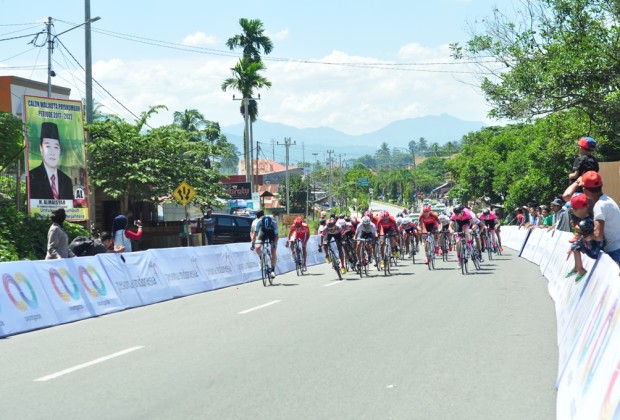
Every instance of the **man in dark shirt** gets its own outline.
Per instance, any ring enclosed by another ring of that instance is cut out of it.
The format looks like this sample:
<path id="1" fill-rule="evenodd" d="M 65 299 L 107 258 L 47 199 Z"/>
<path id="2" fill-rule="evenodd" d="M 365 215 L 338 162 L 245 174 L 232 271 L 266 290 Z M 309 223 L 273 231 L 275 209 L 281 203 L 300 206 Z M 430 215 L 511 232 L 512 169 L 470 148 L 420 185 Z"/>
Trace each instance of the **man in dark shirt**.
<path id="1" fill-rule="evenodd" d="M 203 218 L 203 229 L 205 234 L 206 240 L 206 245 L 214 245 L 214 235 L 215 221 L 212 215 L 213 211 L 213 208 L 208 208 L 206 213 Z"/>
<path id="2" fill-rule="evenodd" d="M 599 172 L 599 165 L 597 159 L 592 154 L 596 148 L 596 141 L 590 137 L 582 137 L 578 142 L 580 156 L 574 161 L 572 171 L 569 175 L 570 184 L 574 182 L 585 172 L 592 171 Z"/>

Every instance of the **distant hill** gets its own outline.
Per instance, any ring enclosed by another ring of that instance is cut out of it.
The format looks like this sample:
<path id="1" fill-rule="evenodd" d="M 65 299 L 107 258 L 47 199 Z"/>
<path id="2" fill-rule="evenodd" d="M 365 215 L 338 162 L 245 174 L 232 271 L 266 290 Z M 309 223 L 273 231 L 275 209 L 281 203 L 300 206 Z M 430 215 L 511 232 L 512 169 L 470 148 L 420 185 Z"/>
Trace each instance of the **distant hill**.
<path id="1" fill-rule="evenodd" d="M 254 142 L 259 141 L 263 151 L 261 155 L 271 159 L 274 152 L 272 145 L 272 138 L 277 143 L 284 144 L 284 137 L 289 137 L 297 144 L 290 147 L 290 159 L 291 165 L 300 160 L 305 152 L 305 161 L 311 161 L 315 158 L 311 153 L 320 153 L 316 158 L 322 161 L 327 150 L 333 150 L 336 156 L 346 154 L 346 159 L 354 159 L 365 154 L 374 154 L 382 143 L 386 142 L 392 147 L 402 147 L 407 148 L 409 141 L 424 137 L 428 144 L 436 142 L 442 145 L 450 141 L 460 141 L 463 136 L 473 131 L 477 131 L 486 126 L 484 122 L 464 121 L 446 114 L 437 116 L 429 116 L 396 121 L 376 131 L 360 135 L 350 135 L 328 127 L 306 128 L 302 129 L 278 123 L 272 123 L 260 120 L 256 121 L 253 126 Z M 241 122 L 232 126 L 221 127 L 222 133 L 243 152 L 242 140 L 244 124 Z M 284 146 L 275 145 L 275 160 L 283 163 L 285 154 Z M 302 142 L 306 150 L 302 151 Z"/>

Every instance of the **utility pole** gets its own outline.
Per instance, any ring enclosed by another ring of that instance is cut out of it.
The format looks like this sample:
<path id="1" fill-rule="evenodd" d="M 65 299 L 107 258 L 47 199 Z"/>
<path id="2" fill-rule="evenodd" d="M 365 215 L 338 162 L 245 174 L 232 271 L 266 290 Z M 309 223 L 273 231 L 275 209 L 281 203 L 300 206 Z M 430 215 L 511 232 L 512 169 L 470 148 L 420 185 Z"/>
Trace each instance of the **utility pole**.
<path id="1" fill-rule="evenodd" d="M 332 170 L 333 168 L 331 155 L 335 152 L 332 150 L 328 150 L 327 153 L 329 155 L 328 159 L 329 169 L 328 193 L 329 207 L 333 214 L 332 204 L 333 202 L 332 195 Z"/>
<path id="2" fill-rule="evenodd" d="M 260 148 L 260 141 L 257 141 L 256 144 L 256 165 L 254 174 L 255 176 L 255 187 L 257 192 L 258 190 L 258 186 L 259 166 L 259 154 L 261 149 Z"/>
<path id="3" fill-rule="evenodd" d="M 345 154 L 347 153 L 343 154 L 338 154 L 339 160 L 339 169 L 340 173 L 339 180 L 339 184 L 342 185 L 344 176 L 342 162 L 342 157 L 347 155 Z M 342 196 L 341 196 L 339 201 L 342 207 L 345 204 L 343 198 L 346 198 Z"/>
<path id="4" fill-rule="evenodd" d="M 275 139 L 272 138 L 271 140 L 272 148 L 272 161 L 276 162 L 275 161 L 275 147 L 276 143 Z"/>
<path id="5" fill-rule="evenodd" d="M 285 145 L 285 162 L 286 170 L 285 174 L 286 178 L 286 213 L 289 214 L 290 212 L 290 199 L 289 192 L 290 194 L 289 185 L 289 149 L 291 145 L 296 145 L 296 141 L 291 143 L 291 138 L 284 138 L 284 143 L 282 144 L 278 143 L 278 145 Z"/>
<path id="6" fill-rule="evenodd" d="M 46 25 L 47 27 L 47 32 L 48 54 L 48 84 L 47 97 L 51 99 L 52 84 L 51 80 L 52 74 L 51 62 L 52 62 L 53 41 L 51 34 L 52 18 L 48 16 L 48 21 Z"/>
<path id="7" fill-rule="evenodd" d="M 310 173 L 312 174 L 313 190 L 313 210 L 312 215 L 313 213 L 313 220 L 314 218 L 314 213 L 315 215 L 314 207 L 314 203 L 315 205 L 317 199 L 316 196 L 316 175 L 314 174 L 314 170 Z M 315 170 L 318 170 L 318 158 L 317 160 L 318 153 L 311 153 L 314 157 L 315 163 Z"/>

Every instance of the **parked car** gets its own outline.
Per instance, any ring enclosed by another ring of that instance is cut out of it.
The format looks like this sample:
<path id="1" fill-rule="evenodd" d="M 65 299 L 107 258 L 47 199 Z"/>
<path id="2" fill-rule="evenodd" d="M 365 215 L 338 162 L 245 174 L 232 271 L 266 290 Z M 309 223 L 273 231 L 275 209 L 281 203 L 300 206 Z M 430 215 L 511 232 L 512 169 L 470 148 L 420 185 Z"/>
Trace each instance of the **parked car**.
<path id="1" fill-rule="evenodd" d="M 251 225 L 254 219 L 253 217 L 240 216 L 221 213 L 217 213 L 212 215 L 215 224 L 214 237 L 214 243 L 217 244 L 235 243 L 244 242 L 251 242 L 250 233 Z"/>

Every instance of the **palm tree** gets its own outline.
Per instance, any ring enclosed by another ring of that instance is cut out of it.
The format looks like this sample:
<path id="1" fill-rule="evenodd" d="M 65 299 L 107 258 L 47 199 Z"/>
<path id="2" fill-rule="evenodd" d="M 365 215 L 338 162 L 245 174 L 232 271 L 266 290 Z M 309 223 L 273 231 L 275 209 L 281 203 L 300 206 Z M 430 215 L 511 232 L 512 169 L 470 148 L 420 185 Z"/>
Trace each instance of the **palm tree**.
<path id="1" fill-rule="evenodd" d="M 198 134 L 205 125 L 207 125 L 207 122 L 202 114 L 198 110 L 194 109 L 187 109 L 182 112 L 176 111 L 173 114 L 173 124 L 188 132 L 192 134 L 191 139 L 193 141 L 200 141 L 200 135 Z"/>
<path id="2" fill-rule="evenodd" d="M 261 61 L 261 49 L 266 56 L 273 50 L 273 45 L 269 37 L 265 36 L 262 22 L 259 20 L 250 20 L 242 17 L 239 22 L 243 32 L 227 40 L 226 44 L 231 51 L 240 46 L 243 50 L 243 57 L 252 62 L 256 62 Z"/>

